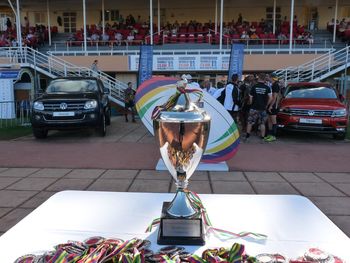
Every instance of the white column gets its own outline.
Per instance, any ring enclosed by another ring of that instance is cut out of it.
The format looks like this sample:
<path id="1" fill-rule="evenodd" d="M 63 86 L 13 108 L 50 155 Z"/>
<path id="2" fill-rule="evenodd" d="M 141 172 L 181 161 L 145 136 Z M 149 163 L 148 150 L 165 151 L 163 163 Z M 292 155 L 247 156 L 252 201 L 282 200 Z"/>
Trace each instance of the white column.
<path id="1" fill-rule="evenodd" d="M 217 15 L 218 11 L 218 7 L 217 0 L 215 0 L 215 36 L 217 34 L 217 30 L 218 20 Z"/>
<path id="2" fill-rule="evenodd" d="M 86 5 L 85 0 L 83 0 L 83 21 L 84 37 L 84 52 L 87 52 L 87 36 L 86 21 Z"/>
<path id="3" fill-rule="evenodd" d="M 219 48 L 221 51 L 222 47 L 222 43 L 223 27 L 223 4 L 224 0 L 221 0 L 220 13 L 220 40 L 219 44 L 220 43 Z"/>
<path id="4" fill-rule="evenodd" d="M 158 35 L 160 35 L 160 29 L 161 31 L 160 22 L 160 0 L 158 0 L 158 18 L 157 16 L 158 20 Z"/>
<path id="5" fill-rule="evenodd" d="M 293 42 L 293 28 L 294 12 L 294 0 L 291 0 L 291 6 L 290 23 L 290 37 L 289 50 L 289 54 L 293 53 L 292 52 Z"/>
<path id="6" fill-rule="evenodd" d="M 275 34 L 276 30 L 276 0 L 274 0 L 273 7 L 273 34 Z"/>
<path id="7" fill-rule="evenodd" d="M 50 17 L 49 2 L 49 0 L 47 0 L 47 22 L 48 20 L 47 24 L 48 30 L 49 46 L 51 46 L 51 30 Z"/>
<path id="8" fill-rule="evenodd" d="M 16 3 L 17 7 L 16 5 L 17 11 L 17 25 L 18 39 L 17 39 L 19 47 L 22 47 L 22 40 L 21 23 L 21 19 L 19 5 L 19 0 L 17 0 Z"/>
<path id="9" fill-rule="evenodd" d="M 17 12 L 13 6 L 11 1 L 9 0 L 8 1 L 8 2 L 15 16 L 16 20 L 16 30 L 17 40 L 19 39 L 19 35 L 18 32 L 19 34 L 18 27 L 18 18 L 19 20 Z"/>
<path id="10" fill-rule="evenodd" d="M 153 45 L 153 2 L 154 1 L 150 0 L 150 44 Z"/>
<path id="11" fill-rule="evenodd" d="M 105 34 L 105 5 L 104 0 L 102 0 L 102 33 Z"/>
<path id="12" fill-rule="evenodd" d="M 336 32 L 337 22 L 336 24 L 337 19 L 338 7 L 338 0 L 336 0 L 335 7 L 334 21 L 333 36 L 333 43 L 335 43 L 336 37 Z"/>

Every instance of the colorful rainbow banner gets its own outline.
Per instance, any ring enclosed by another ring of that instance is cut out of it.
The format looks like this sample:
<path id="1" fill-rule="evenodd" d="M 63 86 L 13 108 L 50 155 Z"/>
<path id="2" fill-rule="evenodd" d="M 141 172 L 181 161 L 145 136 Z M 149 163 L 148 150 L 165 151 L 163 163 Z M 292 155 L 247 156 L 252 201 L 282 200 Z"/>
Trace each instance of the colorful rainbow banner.
<path id="1" fill-rule="evenodd" d="M 208 93 L 204 91 L 204 95 L 202 99 L 204 103 L 204 108 L 211 117 L 211 128 L 208 142 L 206 150 L 202 158 L 202 161 L 208 163 L 217 163 L 229 160 L 236 154 L 240 142 L 238 129 L 233 119 L 224 107 L 214 98 Z M 165 103 L 171 95 L 175 94 L 176 90 L 176 82 L 180 79 L 165 77 L 154 77 L 144 82 L 138 87 L 135 100 L 138 113 L 143 123 L 149 131 L 150 133 L 154 135 L 153 128 L 153 122 L 151 116 L 154 108 Z M 191 100 L 196 101 L 196 94 L 190 94 Z"/>

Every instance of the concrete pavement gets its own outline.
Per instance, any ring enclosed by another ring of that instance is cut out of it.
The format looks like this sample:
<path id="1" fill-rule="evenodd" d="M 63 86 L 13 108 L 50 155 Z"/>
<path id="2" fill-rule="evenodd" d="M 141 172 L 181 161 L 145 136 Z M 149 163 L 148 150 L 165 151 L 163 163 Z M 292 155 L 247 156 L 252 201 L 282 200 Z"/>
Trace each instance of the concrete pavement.
<path id="1" fill-rule="evenodd" d="M 106 138 L 99 138 L 89 132 L 51 133 L 47 141 L 37 141 L 28 136 L 9 142 L 0 142 L 1 151 L 0 160 L 0 234 L 6 231 L 55 193 L 64 190 L 84 190 L 142 192 L 173 192 L 175 188 L 169 173 L 155 171 L 154 167 L 159 155 L 152 137 L 140 124 L 124 123 L 121 118 L 115 118 Z M 230 194 L 294 194 L 306 196 L 350 237 L 350 167 L 348 162 L 350 151 L 349 143 L 336 141 L 323 137 L 290 137 L 286 136 L 274 144 L 265 144 L 254 138 L 249 144 L 241 144 L 241 148 L 235 158 L 229 161 L 230 172 L 196 172 L 191 178 L 189 188 L 199 193 Z"/>

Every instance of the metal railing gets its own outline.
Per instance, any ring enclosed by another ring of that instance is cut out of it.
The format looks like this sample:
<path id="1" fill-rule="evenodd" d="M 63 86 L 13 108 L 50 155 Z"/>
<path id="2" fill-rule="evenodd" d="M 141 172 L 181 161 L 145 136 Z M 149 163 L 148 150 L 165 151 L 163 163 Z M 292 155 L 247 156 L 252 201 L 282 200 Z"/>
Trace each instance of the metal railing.
<path id="1" fill-rule="evenodd" d="M 7 48 L 0 48 L 0 57 L 7 57 L 11 63 L 18 63 L 32 68 L 52 78 L 61 77 L 88 76 L 94 76 L 100 78 L 104 85 L 109 91 L 110 99 L 116 103 L 120 104 L 122 107 L 124 104 L 124 91 L 127 87 L 126 84 L 100 71 L 96 72 L 88 68 L 75 65 L 53 55 L 52 54 L 46 55 L 38 51 L 28 47 L 18 48 L 20 47 L 9 47 Z"/>
<path id="2" fill-rule="evenodd" d="M 46 53 L 56 56 L 82 56 L 86 55 L 107 56 L 111 55 L 115 56 L 119 55 L 120 56 L 139 55 L 139 50 L 114 50 L 89 50 L 85 52 L 84 50 L 72 50 L 68 51 L 64 50 L 58 51 L 49 51 Z M 198 48 L 196 49 L 154 49 L 153 52 L 154 55 L 162 55 L 166 56 L 173 55 L 223 55 L 230 55 L 231 49 L 224 49 L 220 50 L 216 49 L 208 49 Z M 289 54 L 289 48 L 265 48 L 254 48 L 244 49 L 245 54 Z M 327 53 L 333 50 L 332 48 L 294 48 L 292 54 L 320 54 Z"/>
<path id="3" fill-rule="evenodd" d="M 330 52 L 303 64 L 296 67 L 290 67 L 283 69 L 281 69 L 274 72 L 279 76 L 279 78 L 284 80 L 285 83 L 294 82 L 316 82 L 326 78 L 340 71 L 345 69 L 350 66 L 349 53 L 350 47 L 348 46 L 340 50 Z"/>
<path id="4" fill-rule="evenodd" d="M 21 101 L 8 101 L 0 102 L 0 128 L 3 128 L 19 126 L 29 126 L 31 125 L 30 120 L 30 101 L 28 100 L 23 100 Z"/>

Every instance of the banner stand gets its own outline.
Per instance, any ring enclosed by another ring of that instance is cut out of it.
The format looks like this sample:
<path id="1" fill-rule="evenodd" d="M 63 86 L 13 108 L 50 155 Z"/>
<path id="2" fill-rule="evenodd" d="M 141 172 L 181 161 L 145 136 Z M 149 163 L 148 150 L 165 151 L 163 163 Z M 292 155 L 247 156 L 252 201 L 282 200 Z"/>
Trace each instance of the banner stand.
<path id="1" fill-rule="evenodd" d="M 226 162 L 214 163 L 203 163 L 201 161 L 196 169 L 196 171 L 217 171 L 228 172 L 229 170 L 229 168 Z M 163 171 L 168 170 L 165 165 L 163 160 L 161 159 L 159 159 L 155 169 L 158 171 Z"/>

